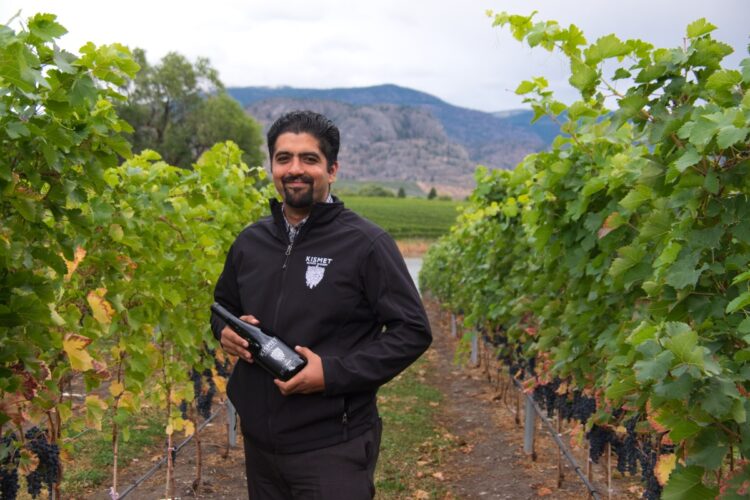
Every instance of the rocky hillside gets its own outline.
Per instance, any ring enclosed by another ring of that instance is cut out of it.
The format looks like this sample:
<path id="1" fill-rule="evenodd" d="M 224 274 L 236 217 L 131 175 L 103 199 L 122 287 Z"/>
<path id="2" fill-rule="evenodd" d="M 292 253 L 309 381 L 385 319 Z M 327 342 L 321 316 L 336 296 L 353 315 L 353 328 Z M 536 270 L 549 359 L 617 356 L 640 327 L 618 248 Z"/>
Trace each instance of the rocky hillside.
<path id="1" fill-rule="evenodd" d="M 311 109 L 325 114 L 337 123 L 342 133 L 342 148 L 339 158 L 342 168 L 339 175 L 344 179 L 367 181 L 415 181 L 426 191 L 435 186 L 439 192 L 456 196 L 466 195 L 473 186 L 473 171 L 478 163 L 493 168 L 513 168 L 525 155 L 545 148 L 550 141 L 528 126 L 518 125 L 519 115 L 500 116 L 450 105 L 428 94 L 391 85 L 376 87 L 320 90 L 284 88 L 229 88 L 230 94 L 241 102 L 252 115 L 266 127 L 284 112 L 296 109 Z"/>

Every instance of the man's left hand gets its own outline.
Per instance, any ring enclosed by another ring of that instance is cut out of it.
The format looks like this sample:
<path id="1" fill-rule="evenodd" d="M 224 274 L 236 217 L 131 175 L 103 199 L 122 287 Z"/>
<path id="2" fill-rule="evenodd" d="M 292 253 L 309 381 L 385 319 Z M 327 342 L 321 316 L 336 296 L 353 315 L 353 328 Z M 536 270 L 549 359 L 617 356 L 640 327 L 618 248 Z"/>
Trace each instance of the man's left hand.
<path id="1" fill-rule="evenodd" d="M 307 365 L 296 375 L 286 382 L 276 379 L 274 381 L 282 394 L 286 396 L 293 394 L 309 394 L 324 391 L 325 385 L 323 368 L 321 358 L 311 350 L 305 347 L 296 346 L 295 351 L 307 359 Z"/>

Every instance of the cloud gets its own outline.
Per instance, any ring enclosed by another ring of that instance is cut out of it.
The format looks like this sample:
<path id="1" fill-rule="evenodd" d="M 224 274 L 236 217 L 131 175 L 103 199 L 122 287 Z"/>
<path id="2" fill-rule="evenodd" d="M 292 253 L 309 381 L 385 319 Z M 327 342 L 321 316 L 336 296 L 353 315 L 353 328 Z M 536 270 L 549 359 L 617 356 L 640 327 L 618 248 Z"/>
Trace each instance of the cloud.
<path id="1" fill-rule="evenodd" d="M 746 57 L 750 3 L 746 0 L 635 0 L 626 2 L 610 0 L 536 0 L 426 0 L 362 2 L 339 0 L 287 0 L 278 3 L 265 0 L 186 0 L 181 2 L 130 0 L 126 3 L 104 0 L 3 0 L 0 4 L 0 19 L 7 19 L 21 7 L 25 17 L 39 11 L 55 12 L 71 33 L 65 37 L 63 47 L 75 51 L 89 39 L 97 43 L 122 42 L 129 46 L 145 48 L 152 61 L 173 50 L 191 57 L 208 56 L 227 85 L 287 85 L 319 88 L 393 83 L 426 91 L 454 104 L 487 110 L 507 109 L 522 106 L 521 98 L 512 93 L 520 81 L 535 76 L 545 75 L 563 100 L 573 99 L 573 93 L 567 84 L 568 68 L 564 58 L 517 42 L 506 30 L 492 27 L 485 9 L 525 14 L 538 9 L 537 20 L 555 19 L 565 26 L 572 23 L 583 29 L 589 41 L 613 32 L 624 38 L 639 38 L 660 46 L 673 47 L 681 45 L 687 23 L 704 16 L 720 28 L 714 35 L 739 50 L 727 63 L 736 67 L 742 57 Z"/>

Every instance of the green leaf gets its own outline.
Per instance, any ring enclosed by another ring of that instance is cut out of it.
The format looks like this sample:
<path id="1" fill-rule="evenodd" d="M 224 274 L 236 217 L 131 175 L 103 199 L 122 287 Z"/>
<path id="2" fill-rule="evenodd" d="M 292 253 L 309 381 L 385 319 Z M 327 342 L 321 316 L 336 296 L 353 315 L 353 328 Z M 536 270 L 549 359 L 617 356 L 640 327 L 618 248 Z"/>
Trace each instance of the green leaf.
<path id="1" fill-rule="evenodd" d="M 641 262 L 645 254 L 645 250 L 643 248 L 635 246 L 627 246 L 619 249 L 618 253 L 620 256 L 613 261 L 609 271 L 611 276 L 616 277 L 622 274 L 629 269 L 635 266 Z"/>
<path id="2" fill-rule="evenodd" d="M 638 391 L 640 387 L 631 376 L 627 378 L 613 381 L 606 390 L 605 394 L 607 398 L 616 401 L 620 401 L 625 396 Z"/>
<path id="3" fill-rule="evenodd" d="M 536 87 L 536 86 L 533 82 L 529 81 L 524 81 L 516 88 L 515 92 L 517 95 L 521 95 L 529 93 L 533 91 Z"/>
<path id="4" fill-rule="evenodd" d="M 660 267 L 672 264 L 676 259 L 682 248 L 681 244 L 672 240 L 665 248 L 659 256 L 655 261 L 653 265 L 654 268 Z"/>
<path id="5" fill-rule="evenodd" d="M 734 401 L 740 399 L 740 395 L 734 383 L 725 379 L 713 378 L 707 386 L 703 390 L 703 396 L 700 402 L 701 407 L 709 414 L 718 419 L 723 420 L 729 416 L 733 407 Z"/>
<path id="6" fill-rule="evenodd" d="M 29 30 L 33 35 L 46 42 L 52 41 L 53 39 L 58 38 L 67 33 L 66 29 L 55 21 L 56 20 L 56 16 L 52 14 L 37 14 L 29 20 L 28 26 Z"/>
<path id="7" fill-rule="evenodd" d="M 583 196 L 589 196 L 601 190 L 606 187 L 607 179 L 603 177 L 593 177 L 587 181 L 582 190 Z"/>
<path id="8" fill-rule="evenodd" d="M 92 79 L 87 75 L 83 75 L 75 81 L 70 90 L 70 102 L 72 106 L 77 107 L 84 105 L 87 106 L 92 106 L 96 102 L 98 93 L 95 85 Z"/>
<path id="9" fill-rule="evenodd" d="M 611 34 L 600 38 L 585 51 L 586 63 L 590 65 L 595 65 L 605 59 L 627 55 L 631 50 L 628 44 L 624 43 L 613 34 Z"/>
<path id="10" fill-rule="evenodd" d="M 718 176 L 715 170 L 711 169 L 706 173 L 704 180 L 703 187 L 710 193 L 714 195 L 718 194 L 720 188 Z"/>
<path id="11" fill-rule="evenodd" d="M 704 428 L 694 441 L 692 446 L 688 448 L 687 464 L 700 466 L 712 470 L 717 469 L 721 464 L 728 451 L 729 447 L 724 441 L 722 433 L 715 428 Z"/>
<path id="12" fill-rule="evenodd" d="M 750 131 L 750 128 L 744 127 L 739 128 L 731 125 L 720 128 L 717 137 L 717 144 L 720 148 L 725 149 L 738 143 L 744 143 L 746 137 Z"/>
<path id="13" fill-rule="evenodd" d="M 726 313 L 729 314 L 733 313 L 741 309 L 750 304 L 750 291 L 746 291 L 741 294 L 729 303 L 726 308 Z"/>
<path id="14" fill-rule="evenodd" d="M 707 268 L 706 264 L 696 268 L 696 261 L 700 254 L 696 253 L 694 254 L 685 256 L 674 263 L 669 269 L 665 277 L 665 283 L 670 286 L 678 290 L 684 289 L 690 287 L 694 287 L 701 275 Z"/>
<path id="15" fill-rule="evenodd" d="M 569 83 L 575 88 L 579 89 L 584 95 L 588 95 L 592 90 L 598 80 L 599 76 L 598 72 L 590 66 L 584 63 L 576 61 L 571 61 L 571 76 L 569 79 Z"/>
<path id="16" fill-rule="evenodd" d="M 639 206 L 653 198 L 653 192 L 650 187 L 643 184 L 638 184 L 623 198 L 619 202 L 623 207 L 631 211 L 636 210 Z"/>
<path id="17" fill-rule="evenodd" d="M 655 335 L 656 330 L 655 326 L 644 321 L 627 337 L 627 342 L 634 347 L 636 347 L 642 343 L 647 340 L 653 339 Z"/>
<path id="18" fill-rule="evenodd" d="M 698 467 L 685 467 L 679 464 L 669 477 L 669 481 L 665 486 L 662 492 L 661 500 L 713 500 L 718 494 L 718 490 L 706 487 L 703 483 L 704 468 Z"/>
<path id="19" fill-rule="evenodd" d="M 737 331 L 742 334 L 746 334 L 750 333 L 750 318 L 745 318 L 745 319 L 741 321 L 737 328 Z"/>
<path id="20" fill-rule="evenodd" d="M 696 164 L 703 158 L 695 149 L 692 145 L 689 145 L 684 152 L 680 157 L 674 164 L 675 168 L 681 173 L 691 166 Z"/>
<path id="21" fill-rule="evenodd" d="M 702 36 L 711 32 L 717 29 L 716 26 L 710 23 L 704 18 L 700 18 L 687 26 L 686 33 L 688 38 L 696 38 Z"/>
<path id="22" fill-rule="evenodd" d="M 742 81 L 742 76 L 740 72 L 735 70 L 719 70 L 712 74 L 706 81 L 706 88 L 711 90 L 720 91 L 731 91 L 734 86 L 739 85 Z"/>
<path id="23" fill-rule="evenodd" d="M 698 345 L 698 334 L 687 325 L 683 323 L 669 322 L 666 329 L 669 336 L 663 343 L 665 348 L 670 350 L 675 356 L 679 363 L 692 366 L 702 369 L 704 365 L 704 351 L 703 347 Z"/>
<path id="24" fill-rule="evenodd" d="M 661 381 L 667 375 L 672 365 L 674 358 L 674 354 L 669 351 L 662 351 L 659 355 L 652 359 L 648 360 L 642 360 L 638 361 L 633 365 L 636 373 L 636 380 L 639 382 Z"/>

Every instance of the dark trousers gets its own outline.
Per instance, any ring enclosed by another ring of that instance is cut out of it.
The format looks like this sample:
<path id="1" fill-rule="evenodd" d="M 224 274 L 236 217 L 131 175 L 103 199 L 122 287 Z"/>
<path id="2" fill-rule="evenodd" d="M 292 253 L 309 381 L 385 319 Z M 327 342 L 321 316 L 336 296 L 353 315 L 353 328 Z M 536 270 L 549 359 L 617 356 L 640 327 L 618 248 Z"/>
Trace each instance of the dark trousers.
<path id="1" fill-rule="evenodd" d="M 380 420 L 372 429 L 344 443 L 321 449 L 295 454 L 275 454 L 261 450 L 244 440 L 248 492 L 250 500 L 285 500 L 289 499 L 320 500 L 371 500 L 375 495 L 374 473 L 379 451 L 382 425 Z"/>

